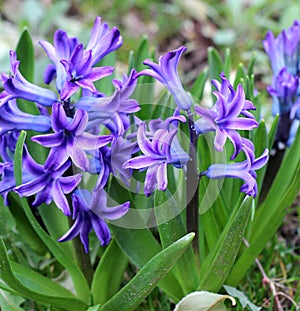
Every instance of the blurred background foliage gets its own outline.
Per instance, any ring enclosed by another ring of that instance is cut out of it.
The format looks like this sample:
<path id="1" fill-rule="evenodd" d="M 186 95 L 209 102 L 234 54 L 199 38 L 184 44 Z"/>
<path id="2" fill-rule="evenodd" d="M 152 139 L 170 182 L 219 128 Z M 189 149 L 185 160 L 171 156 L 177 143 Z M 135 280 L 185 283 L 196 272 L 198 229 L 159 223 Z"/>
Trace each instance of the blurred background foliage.
<path id="1" fill-rule="evenodd" d="M 300 17 L 300 0 L 210 0 L 206 1 L 196 0 L 100 0 L 71 1 L 63 0 L 7 0 L 0 0 L 0 71 L 9 72 L 9 50 L 14 49 L 23 28 L 28 27 L 34 41 L 36 54 L 35 81 L 42 82 L 42 74 L 47 62 L 43 49 L 38 47 L 38 40 L 48 40 L 52 43 L 54 30 L 63 28 L 69 35 L 78 36 L 83 42 L 87 42 L 95 17 L 99 15 L 111 26 L 118 26 L 124 39 L 123 47 L 117 53 L 118 67 L 126 73 L 129 54 L 131 50 L 136 50 L 144 36 L 148 37 L 151 49 L 159 55 L 183 45 L 188 48 L 180 64 L 186 85 L 191 85 L 201 71 L 207 69 L 207 48 L 213 45 L 223 56 L 227 47 L 231 50 L 233 70 L 237 68 L 240 61 L 247 66 L 255 54 L 256 61 L 254 69 L 257 90 L 263 93 L 263 106 L 266 111 L 271 111 L 271 101 L 265 90 L 271 79 L 271 70 L 267 56 L 264 52 L 262 42 L 269 29 L 276 35 L 283 29 L 291 26 L 294 20 Z M 296 201 L 284 224 L 261 256 L 262 263 L 269 277 L 275 278 L 282 287 L 282 291 L 299 302 L 300 293 L 299 270 L 300 251 L 299 242 L 299 216 L 300 212 L 299 201 Z M 261 276 L 254 263 L 252 270 L 257 271 L 257 279 L 249 278 L 243 288 L 251 300 L 259 305 L 263 303 L 271 310 L 273 301 L 265 301 L 265 297 L 269 297 L 267 288 L 261 286 Z M 149 298 L 155 306 L 158 300 L 163 304 L 163 299 L 159 293 L 153 293 Z M 9 234 L 11 239 L 14 235 Z"/>
<path id="2" fill-rule="evenodd" d="M 123 62 L 127 62 L 129 51 L 137 48 L 142 36 L 147 36 L 152 47 L 160 54 L 184 44 L 188 47 L 188 51 L 185 55 L 185 60 L 182 65 L 187 81 L 192 81 L 207 64 L 207 46 L 214 46 L 222 53 L 225 48 L 230 48 L 236 62 L 248 63 L 255 52 L 257 64 L 256 68 L 258 77 L 270 70 L 267 57 L 262 49 L 262 40 L 269 29 L 275 33 L 279 33 L 281 29 L 289 27 L 294 20 L 300 16 L 300 5 L 298 0 L 289 0 L 285 1 L 277 0 L 210 0 L 206 1 L 196 0 L 150 0 L 104 0 L 100 1 L 96 0 L 64 0 L 58 1 L 52 0 L 1 0 L 0 5 L 1 16 L 0 23 L 1 36 L 0 57 L 0 64 L 2 68 L 6 69 L 8 56 L 7 50 L 14 47 L 16 38 L 25 25 L 36 40 L 45 39 L 52 40 L 53 32 L 58 28 L 63 28 L 69 33 L 86 39 L 95 17 L 99 15 L 112 26 L 116 24 L 125 39 L 123 47 L 119 52 L 118 59 Z M 42 49 L 37 49 L 37 53 L 43 54 Z"/>

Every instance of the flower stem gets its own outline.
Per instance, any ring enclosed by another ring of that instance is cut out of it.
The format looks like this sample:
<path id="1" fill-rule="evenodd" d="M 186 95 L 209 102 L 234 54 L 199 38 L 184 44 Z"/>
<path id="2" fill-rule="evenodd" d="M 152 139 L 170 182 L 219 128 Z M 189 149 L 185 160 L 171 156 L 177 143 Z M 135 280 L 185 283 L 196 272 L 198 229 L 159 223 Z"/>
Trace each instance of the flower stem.
<path id="1" fill-rule="evenodd" d="M 194 125 L 193 116 L 189 111 L 188 116 L 188 121 L 190 136 L 190 140 L 189 153 L 190 159 L 187 164 L 187 171 L 186 194 L 186 218 L 187 232 L 195 232 L 195 237 L 192 242 L 192 246 L 197 256 L 199 253 L 199 225 L 198 204 L 199 182 L 199 177 L 197 167 L 197 159 L 196 155 L 197 145 L 197 137 Z"/>
<path id="2" fill-rule="evenodd" d="M 276 136 L 269 159 L 266 171 L 264 180 L 260 194 L 259 201 L 259 205 L 263 202 L 267 195 L 271 187 L 279 169 L 285 154 L 285 145 L 289 137 L 290 130 L 292 123 L 289 117 L 289 114 L 282 114 L 280 117 L 276 134 Z"/>

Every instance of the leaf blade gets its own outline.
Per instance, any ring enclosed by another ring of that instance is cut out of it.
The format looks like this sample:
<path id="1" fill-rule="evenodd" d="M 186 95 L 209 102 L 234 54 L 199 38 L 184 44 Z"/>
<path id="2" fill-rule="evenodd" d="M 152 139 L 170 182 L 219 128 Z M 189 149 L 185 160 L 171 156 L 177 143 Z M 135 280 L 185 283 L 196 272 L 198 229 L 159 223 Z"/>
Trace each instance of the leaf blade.
<path id="1" fill-rule="evenodd" d="M 191 242 L 194 237 L 194 233 L 190 233 L 177 241 L 156 255 L 147 262 L 129 283 L 111 299 L 100 308 L 101 311 L 116 310 L 129 311 L 134 310 L 153 289 L 172 267 Z"/>

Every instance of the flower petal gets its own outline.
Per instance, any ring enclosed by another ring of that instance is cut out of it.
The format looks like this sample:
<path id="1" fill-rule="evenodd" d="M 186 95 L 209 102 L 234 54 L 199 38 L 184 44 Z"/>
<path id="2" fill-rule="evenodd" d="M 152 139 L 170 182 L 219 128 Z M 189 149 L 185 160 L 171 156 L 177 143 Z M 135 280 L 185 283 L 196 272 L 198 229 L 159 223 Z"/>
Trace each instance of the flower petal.
<path id="1" fill-rule="evenodd" d="M 123 167 L 126 168 L 141 169 L 146 168 L 157 163 L 161 161 L 162 160 L 158 158 L 154 158 L 151 156 L 147 156 L 141 155 L 143 156 L 138 156 L 127 161 L 123 164 Z"/>
<path id="2" fill-rule="evenodd" d="M 46 147 L 53 147 L 61 145 L 63 142 L 64 137 L 64 133 L 62 131 L 60 132 L 42 135 L 35 136 L 31 137 L 31 140 L 38 143 L 43 146 Z"/>
<path id="3" fill-rule="evenodd" d="M 96 218 L 96 216 L 92 217 L 91 216 L 92 225 L 95 232 L 98 238 L 101 243 L 101 246 L 104 246 L 108 244 L 111 238 L 111 236 L 110 231 L 108 226 L 103 219 L 99 218 L 101 217 Z"/>
<path id="4" fill-rule="evenodd" d="M 129 201 L 120 205 L 112 207 L 107 207 L 105 206 L 101 211 L 101 217 L 105 219 L 111 220 L 115 220 L 120 218 L 125 215 L 128 211 L 130 207 L 130 203 Z"/>
<path id="5" fill-rule="evenodd" d="M 53 185 L 52 192 L 53 199 L 56 205 L 66 216 L 70 216 L 71 214 L 70 208 L 66 197 L 62 190 L 62 188 L 59 181 L 57 180 L 56 180 Z"/>
<path id="6" fill-rule="evenodd" d="M 160 163 L 157 167 L 157 189 L 163 191 L 165 191 L 167 187 L 168 183 L 167 174 L 167 163 L 163 162 L 165 163 Z"/>

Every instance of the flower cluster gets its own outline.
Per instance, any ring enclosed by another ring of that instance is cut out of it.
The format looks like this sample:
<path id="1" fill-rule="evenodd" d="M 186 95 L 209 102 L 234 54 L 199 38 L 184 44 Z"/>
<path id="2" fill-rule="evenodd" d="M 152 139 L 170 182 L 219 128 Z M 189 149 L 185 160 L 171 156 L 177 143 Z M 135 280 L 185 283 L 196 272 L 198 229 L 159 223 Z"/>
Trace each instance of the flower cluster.
<path id="1" fill-rule="evenodd" d="M 248 195 L 257 196 L 256 171 L 266 163 L 268 156 L 267 150 L 259 157 L 255 159 L 253 143 L 240 135 L 239 130 L 251 130 L 259 125 L 250 111 L 256 108 L 245 97 L 244 90 L 240 84 L 235 91 L 225 75 L 221 73 L 221 82 L 213 80 L 217 100 L 212 110 L 194 105 L 191 95 L 185 90 L 180 80 L 177 67 L 181 56 L 186 48 L 181 47 L 160 57 L 158 64 L 148 59 L 143 62 L 150 68 L 138 72 L 134 69 L 120 78 L 112 80 L 114 90 L 110 95 L 95 87 L 94 83 L 112 74 L 115 68 L 110 66 L 98 66 L 99 61 L 122 45 L 122 38 L 117 28 L 111 28 L 97 16 L 86 48 L 76 37 L 70 37 L 62 30 L 55 31 L 53 45 L 45 41 L 40 42 L 51 62 L 44 71 L 44 83 L 55 85 L 51 89 L 37 85 L 26 80 L 19 69 L 20 63 L 14 50 L 10 52 L 11 74 L 2 73 L 1 80 L 4 89 L 0 95 L 0 154 L 2 161 L 0 165 L 0 193 L 9 205 L 8 192 L 13 191 L 22 197 L 32 197 L 32 208 L 53 202 L 67 216 L 71 216 L 74 221 L 72 226 L 58 241 L 67 241 L 79 235 L 87 253 L 89 249 L 89 233 L 93 230 L 103 246 L 110 241 L 111 235 L 106 221 L 115 220 L 125 215 L 129 211 L 130 201 L 109 208 L 107 191 L 110 178 L 118 178 L 128 187 L 134 169 L 145 170 L 144 192 L 147 197 L 157 190 L 164 191 L 168 186 L 167 169 L 168 165 L 185 170 L 191 158 L 188 152 L 180 145 L 179 128 L 188 120 L 189 126 L 194 126 L 198 136 L 211 131 L 215 132 L 214 148 L 221 153 L 228 138 L 235 148 L 230 160 L 235 160 L 238 154 L 244 152 L 246 160 L 240 163 L 224 164 L 212 164 L 205 172 L 199 173 L 210 178 L 230 177 L 243 179 L 245 183 L 240 190 Z M 165 86 L 172 96 L 177 106 L 173 115 L 165 119 L 159 118 L 146 122 L 133 115 L 140 110 L 140 105 L 133 95 L 138 82 L 138 78 L 145 75 L 151 76 Z M 23 153 L 22 184 L 17 186 L 14 177 L 14 153 L 20 130 L 33 130 L 39 133 L 31 138 L 31 143 L 48 152 L 43 164 L 36 162 L 25 143 Z M 34 105 L 40 110 L 40 115 L 31 115 L 20 110 L 17 103 L 21 99 L 26 100 L 28 105 Z M 83 172 L 95 175 L 96 179 L 92 189 L 80 188 Z M 194 111 L 200 118 L 194 122 L 193 117 Z M 288 94 L 287 98 L 293 98 L 292 94 Z"/>
<path id="2" fill-rule="evenodd" d="M 106 245 L 110 239 L 109 229 L 105 221 L 122 217 L 129 210 L 129 202 L 111 208 L 107 207 L 104 189 L 110 174 L 117 170 L 111 164 L 107 154 L 117 150 L 125 150 L 131 142 L 121 141 L 128 126 L 129 114 L 139 110 L 138 102 L 129 99 L 137 83 L 134 70 L 129 77 L 124 76 L 122 81 L 114 80 L 115 90 L 114 95 L 100 93 L 93 83 L 113 73 L 114 67 L 100 67 L 96 64 L 108 54 L 122 46 L 122 38 L 117 28 L 111 28 L 98 17 L 95 21 L 89 42 L 86 47 L 76 38 L 70 37 L 62 30 L 55 31 L 53 44 L 43 41 L 39 42 L 51 61 L 44 73 L 45 84 L 55 83 L 56 91 L 39 86 L 26 80 L 19 69 L 20 64 L 15 51 L 10 51 L 11 71 L 9 75 L 2 73 L 1 80 L 4 89 L 0 96 L 1 124 L 1 173 L 0 192 L 6 204 L 10 204 L 8 194 L 11 190 L 24 197 L 34 196 L 32 207 L 53 202 L 66 216 L 72 216 L 75 224 L 60 240 L 65 241 L 79 234 L 86 252 L 89 250 L 88 237 L 93 228 L 102 245 Z M 42 164 L 35 161 L 25 144 L 23 153 L 22 184 L 17 186 L 14 177 L 13 156 L 20 130 L 33 130 L 39 133 L 30 139 L 49 150 L 48 156 Z M 94 200 L 90 200 L 86 189 L 79 189 L 82 176 L 82 172 L 99 173 L 99 169 L 95 172 L 94 167 L 99 158 L 105 159 L 100 168 L 106 174 L 99 174 L 99 180 L 92 191 Z M 36 105 L 41 115 L 32 115 L 19 110 L 17 102 L 20 98 L 26 100 L 28 105 Z M 80 89 L 80 99 L 74 100 L 74 93 L 78 94 Z M 68 204 L 72 199 L 72 207 Z"/>
<path id="3" fill-rule="evenodd" d="M 249 110 L 256 110 L 252 102 L 246 99 L 244 91 L 239 83 L 236 92 L 223 73 L 220 74 L 221 82 L 214 80 L 212 82 L 216 89 L 213 93 L 217 99 L 215 104 L 211 109 L 195 106 L 196 113 L 202 117 L 195 124 L 198 135 L 206 133 L 211 131 L 215 132 L 214 146 L 217 151 L 223 151 L 225 143 L 228 137 L 234 148 L 234 152 L 229 159 L 234 160 L 241 151 L 245 154 L 246 160 L 240 163 L 222 164 L 212 164 L 206 172 L 202 172 L 201 175 L 205 175 L 210 178 L 215 179 L 227 177 L 242 179 L 245 183 L 240 190 L 248 195 L 256 196 L 257 192 L 256 175 L 255 170 L 259 169 L 265 165 L 268 159 L 268 149 L 266 149 L 260 157 L 255 160 L 254 145 L 250 140 L 241 136 L 238 130 L 251 130 L 259 125 Z"/>
<path id="4" fill-rule="evenodd" d="M 271 31 L 268 32 L 263 43 L 266 52 L 269 56 L 273 73 L 272 83 L 268 88 L 268 90 L 273 99 L 273 114 L 280 114 L 280 120 L 276 140 L 279 142 L 289 145 L 293 142 L 296 132 L 300 122 L 300 87 L 299 83 L 300 63 L 300 22 L 296 20 L 292 26 L 288 29 L 283 31 L 275 38 Z"/>

